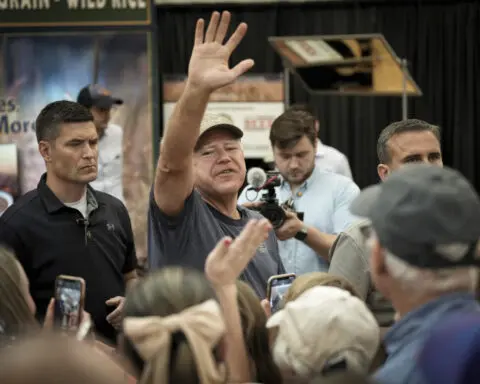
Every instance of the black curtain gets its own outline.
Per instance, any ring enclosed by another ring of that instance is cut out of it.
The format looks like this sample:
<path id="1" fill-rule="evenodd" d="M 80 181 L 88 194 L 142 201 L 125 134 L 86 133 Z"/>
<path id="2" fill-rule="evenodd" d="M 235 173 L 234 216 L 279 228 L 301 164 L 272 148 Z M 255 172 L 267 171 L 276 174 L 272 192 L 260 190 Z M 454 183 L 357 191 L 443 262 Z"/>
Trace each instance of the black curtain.
<path id="1" fill-rule="evenodd" d="M 282 72 L 281 61 L 266 40 L 269 36 L 362 33 L 382 33 L 399 56 L 408 59 L 411 73 L 425 94 L 421 97 L 409 99 L 409 117 L 419 118 L 442 126 L 444 163 L 458 169 L 468 177 L 478 189 L 480 185 L 480 156 L 475 149 L 480 138 L 476 128 L 480 121 L 477 109 L 480 99 L 480 2 L 460 0 L 448 1 L 386 1 L 361 1 L 307 4 L 239 7 L 227 7 L 233 12 L 235 24 L 242 21 L 247 22 L 249 27 L 248 34 L 232 58 L 233 63 L 248 57 L 255 59 L 254 73 Z M 361 187 L 377 182 L 376 165 L 376 142 L 379 132 L 391 122 L 402 119 L 400 97 L 311 97 L 303 89 L 297 80 L 292 80 L 292 102 L 308 102 L 315 108 L 321 123 L 320 136 L 324 142 L 338 148 L 349 157 L 355 179 Z M 193 40 L 195 20 L 200 17 L 208 18 L 213 8 L 200 7 L 176 7 L 158 8 L 157 12 L 159 31 L 161 72 L 169 74 L 186 73 Z"/>

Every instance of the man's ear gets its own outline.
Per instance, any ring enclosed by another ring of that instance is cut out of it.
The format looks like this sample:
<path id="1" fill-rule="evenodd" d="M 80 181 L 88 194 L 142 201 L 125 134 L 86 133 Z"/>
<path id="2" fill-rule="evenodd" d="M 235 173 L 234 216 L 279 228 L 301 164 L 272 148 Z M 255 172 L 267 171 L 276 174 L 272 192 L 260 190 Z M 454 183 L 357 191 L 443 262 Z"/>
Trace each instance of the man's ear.
<path id="1" fill-rule="evenodd" d="M 388 177 L 390 173 L 390 169 L 388 165 L 384 164 L 380 163 L 382 164 L 378 164 L 377 168 L 377 172 L 381 180 L 383 181 Z"/>
<path id="2" fill-rule="evenodd" d="M 40 141 L 38 145 L 38 149 L 45 162 L 47 163 L 51 162 L 51 143 L 46 141 Z"/>

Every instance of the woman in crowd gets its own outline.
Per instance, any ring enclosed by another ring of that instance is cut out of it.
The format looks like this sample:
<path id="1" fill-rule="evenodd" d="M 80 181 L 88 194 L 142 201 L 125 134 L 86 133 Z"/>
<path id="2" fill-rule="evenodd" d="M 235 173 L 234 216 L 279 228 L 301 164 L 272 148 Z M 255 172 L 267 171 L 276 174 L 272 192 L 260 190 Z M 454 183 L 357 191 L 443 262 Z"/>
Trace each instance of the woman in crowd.
<path id="1" fill-rule="evenodd" d="M 273 361 L 270 349 L 268 331 L 266 327 L 267 317 L 260 304 L 258 297 L 250 286 L 242 281 L 237 281 L 238 296 L 238 300 L 244 338 L 251 363 L 252 380 L 264 384 L 276 384 L 281 383 L 281 376 L 279 370 Z"/>
<path id="2" fill-rule="evenodd" d="M 12 253 L 3 247 L 0 247 L 0 345 L 4 346 L 9 344 L 17 338 L 23 335 L 29 335 L 39 331 L 40 327 L 34 316 L 36 309 L 35 305 L 29 291 L 29 284 L 28 279 L 23 269 Z"/>
<path id="3" fill-rule="evenodd" d="M 205 265 L 205 274 L 187 269 L 179 268 L 166 268 L 149 276 L 135 285 L 127 294 L 124 312 L 124 334 L 120 344 L 134 367 L 134 373 L 142 384 L 193 383 L 210 384 L 230 382 L 245 383 L 252 381 L 252 371 L 243 332 L 238 299 L 237 279 L 253 257 L 257 249 L 267 238 L 272 225 L 266 220 L 251 220 L 234 242 L 231 238 L 223 238 L 208 256 Z"/>

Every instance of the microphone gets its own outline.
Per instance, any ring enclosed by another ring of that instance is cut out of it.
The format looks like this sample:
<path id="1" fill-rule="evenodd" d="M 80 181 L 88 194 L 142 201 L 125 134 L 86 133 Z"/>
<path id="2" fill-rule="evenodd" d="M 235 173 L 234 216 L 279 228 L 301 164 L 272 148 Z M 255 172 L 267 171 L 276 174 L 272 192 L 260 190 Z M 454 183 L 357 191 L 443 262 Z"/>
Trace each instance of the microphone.
<path id="1" fill-rule="evenodd" d="M 252 167 L 247 173 L 247 181 L 250 186 L 254 189 L 257 189 L 263 186 L 267 181 L 267 175 L 265 171 L 261 168 L 257 167 Z"/>

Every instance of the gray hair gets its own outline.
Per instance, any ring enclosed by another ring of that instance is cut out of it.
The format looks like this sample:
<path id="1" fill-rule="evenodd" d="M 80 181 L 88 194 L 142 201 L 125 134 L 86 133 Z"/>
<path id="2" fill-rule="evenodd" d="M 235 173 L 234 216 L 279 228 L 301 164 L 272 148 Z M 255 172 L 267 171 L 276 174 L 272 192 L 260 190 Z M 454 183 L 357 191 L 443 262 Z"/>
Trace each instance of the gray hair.
<path id="1" fill-rule="evenodd" d="M 425 131 L 432 132 L 440 143 L 441 141 L 441 134 L 440 127 L 433 125 L 421 120 L 415 119 L 409 119 L 405 120 L 392 123 L 382 130 L 377 141 L 377 152 L 379 163 L 386 164 L 392 160 L 389 152 L 388 145 L 389 140 L 394 136 L 406 132 L 420 132 Z"/>

